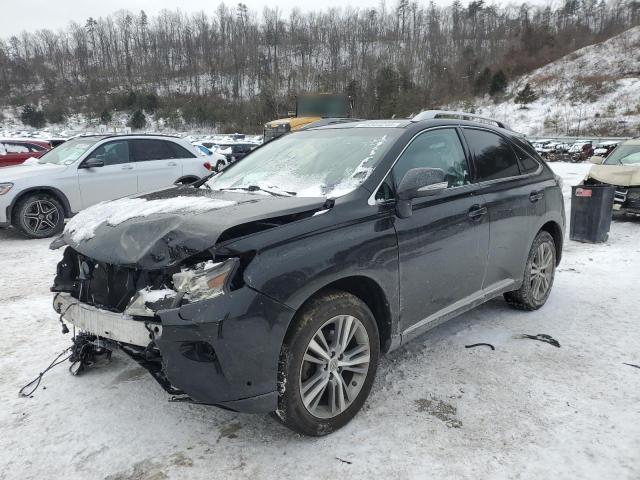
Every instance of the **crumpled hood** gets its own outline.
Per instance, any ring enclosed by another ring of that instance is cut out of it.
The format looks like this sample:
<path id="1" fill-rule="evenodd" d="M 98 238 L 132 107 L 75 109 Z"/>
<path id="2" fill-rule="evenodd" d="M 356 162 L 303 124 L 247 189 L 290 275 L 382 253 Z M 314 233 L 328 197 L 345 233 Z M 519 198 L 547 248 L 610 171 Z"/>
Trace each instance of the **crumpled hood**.
<path id="1" fill-rule="evenodd" d="M 40 175 L 50 176 L 52 172 L 57 172 L 65 170 L 67 167 L 66 165 L 48 164 L 23 163 L 15 166 L 0 167 L 0 182 L 14 182 L 23 178 L 27 178 L 32 179 Z"/>
<path id="2" fill-rule="evenodd" d="M 135 211 L 123 212 L 128 218 L 120 223 L 112 219 L 118 216 L 116 212 L 109 212 L 108 207 L 120 201 L 106 202 L 81 212 L 76 220 L 83 220 L 80 215 L 93 216 L 92 221 L 96 221 L 95 212 L 101 213 L 105 219 L 98 219 L 99 224 L 89 238 L 75 238 L 69 227 L 76 217 L 68 225 L 63 235 L 64 242 L 82 254 L 101 262 L 150 270 L 160 269 L 176 265 L 188 257 L 212 248 L 222 233 L 232 227 L 255 221 L 321 209 L 325 202 L 325 198 L 293 197 L 277 197 L 257 194 L 215 191 L 190 187 L 174 187 L 161 191 L 121 200 L 147 200 L 133 207 L 138 209 L 141 216 Z M 219 201 L 223 206 L 206 210 L 181 210 L 170 212 L 156 212 L 148 213 L 155 202 L 179 198 L 198 203 L 198 197 L 204 202 Z"/>
<path id="3" fill-rule="evenodd" d="M 617 186 L 640 186 L 640 165 L 635 166 L 631 165 L 593 165 L 588 173 L 587 178 L 591 178 L 604 183 Z"/>

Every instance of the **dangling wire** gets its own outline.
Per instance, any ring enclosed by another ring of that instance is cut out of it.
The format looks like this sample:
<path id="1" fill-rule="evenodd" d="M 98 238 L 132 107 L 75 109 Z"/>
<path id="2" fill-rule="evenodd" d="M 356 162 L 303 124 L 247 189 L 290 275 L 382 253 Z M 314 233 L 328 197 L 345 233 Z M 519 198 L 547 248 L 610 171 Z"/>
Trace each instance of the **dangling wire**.
<path id="1" fill-rule="evenodd" d="M 33 380 L 22 387 L 19 392 L 19 396 L 24 397 L 31 397 L 34 392 L 38 389 L 43 376 L 50 370 L 56 366 L 62 363 L 70 358 L 71 353 L 61 360 L 59 359 L 73 348 L 72 347 L 68 347 L 58 355 L 44 371 L 39 373 L 37 377 Z M 32 389 L 27 393 L 25 393 L 26 388 L 27 389 L 34 384 Z"/>

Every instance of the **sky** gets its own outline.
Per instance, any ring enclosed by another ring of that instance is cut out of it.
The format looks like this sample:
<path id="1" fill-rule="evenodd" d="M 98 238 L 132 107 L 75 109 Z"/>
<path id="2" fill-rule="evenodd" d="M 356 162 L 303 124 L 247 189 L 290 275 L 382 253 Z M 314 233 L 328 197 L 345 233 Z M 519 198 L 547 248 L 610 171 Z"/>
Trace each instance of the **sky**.
<path id="1" fill-rule="evenodd" d="M 126 9 L 136 12 L 142 9 L 149 14 L 154 14 L 163 9 L 180 9 L 187 12 L 204 10 L 212 13 L 221 1 L 217 0 L 109 0 L 105 1 L 85 0 L 0 0 L 0 37 L 6 38 L 26 30 L 30 31 L 46 28 L 54 30 L 65 27 L 71 20 L 83 24 L 87 18 L 106 16 L 120 9 Z M 264 6 L 279 6 L 285 13 L 296 6 L 304 10 L 314 10 L 348 5 L 355 8 L 375 7 L 380 4 L 380 0 L 312 0 L 279 0 L 275 2 L 267 0 L 242 0 L 250 9 L 261 12 Z M 503 1 L 496 0 L 486 3 L 520 3 L 520 0 Z M 453 0 L 434 0 L 439 5 L 451 4 Z M 528 3 L 537 4 L 546 3 L 550 0 L 529 0 Z M 385 0 L 388 6 L 395 6 L 398 0 Z M 226 5 L 233 6 L 239 2 L 236 0 L 226 0 Z M 425 4 L 429 0 L 417 0 Z M 464 6 L 470 0 L 462 0 Z"/>

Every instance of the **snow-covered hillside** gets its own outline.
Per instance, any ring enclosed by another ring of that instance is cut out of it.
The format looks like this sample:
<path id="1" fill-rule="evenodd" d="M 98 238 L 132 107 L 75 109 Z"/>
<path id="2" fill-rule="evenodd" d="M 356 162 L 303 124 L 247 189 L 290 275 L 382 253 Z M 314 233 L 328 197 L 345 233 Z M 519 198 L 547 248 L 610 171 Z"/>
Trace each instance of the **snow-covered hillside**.
<path id="1" fill-rule="evenodd" d="M 478 113 L 505 121 L 517 130 L 530 135 L 583 135 L 640 134 L 640 25 L 604 42 L 582 48 L 558 60 L 510 82 L 505 100 L 496 104 L 488 96 L 475 102 Z M 516 95 L 528 82 L 540 98 L 524 108 L 515 101 Z"/>

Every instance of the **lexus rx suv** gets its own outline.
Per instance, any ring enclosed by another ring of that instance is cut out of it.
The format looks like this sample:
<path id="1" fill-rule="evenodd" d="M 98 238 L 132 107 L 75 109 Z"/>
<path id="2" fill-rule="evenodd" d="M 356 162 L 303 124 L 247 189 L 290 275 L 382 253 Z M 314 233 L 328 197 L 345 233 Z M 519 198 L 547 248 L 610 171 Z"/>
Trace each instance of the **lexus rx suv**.
<path id="1" fill-rule="evenodd" d="M 216 175 L 197 182 L 92 207 L 73 218 L 51 248 L 65 247 L 53 286 L 54 307 L 63 320 L 103 346 L 109 342 L 141 362 L 167 391 L 186 400 L 243 412 L 269 412 L 294 431 L 309 435 L 325 435 L 348 423 L 364 404 L 371 389 L 380 357 L 441 323 L 499 295 L 518 309 L 535 310 L 546 304 L 562 252 L 565 217 L 560 182 L 530 144 L 502 124 L 464 114 L 465 121 L 451 112 L 425 112 L 409 120 L 365 121 L 330 125 L 292 133 L 267 143 Z"/>
<path id="2" fill-rule="evenodd" d="M 103 201 L 154 190 L 177 183 L 187 183 L 196 181 L 210 173 L 210 162 L 202 158 L 189 143 L 175 137 L 143 135 L 127 135 L 123 136 L 83 136 L 70 140 L 47 152 L 38 159 L 33 158 L 20 165 L 0 169 L 0 228 L 13 226 L 29 238 L 46 238 L 61 232 L 66 218 L 87 207 Z"/>

